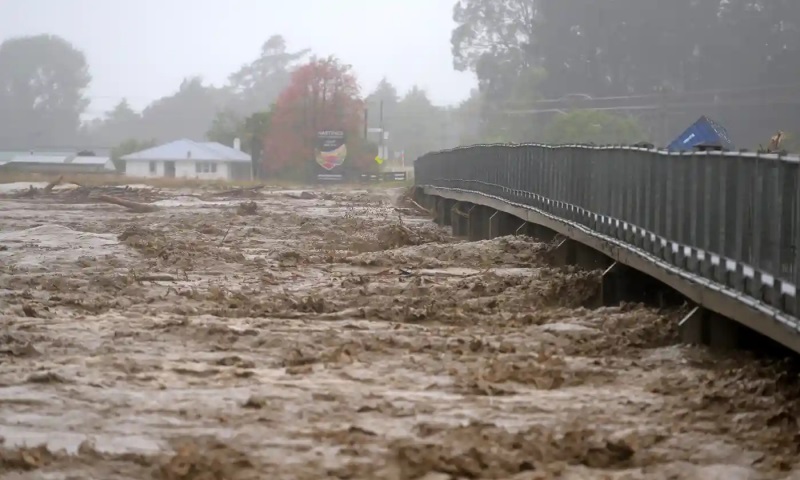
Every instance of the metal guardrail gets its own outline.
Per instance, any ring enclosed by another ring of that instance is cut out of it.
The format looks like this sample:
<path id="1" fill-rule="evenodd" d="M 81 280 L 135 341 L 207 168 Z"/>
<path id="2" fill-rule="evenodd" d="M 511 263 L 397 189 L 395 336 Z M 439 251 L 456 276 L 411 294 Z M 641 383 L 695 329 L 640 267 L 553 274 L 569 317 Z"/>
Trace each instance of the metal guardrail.
<path id="1" fill-rule="evenodd" d="M 799 157 L 726 152 L 668 152 L 631 147 L 553 146 L 534 144 L 478 145 L 428 153 L 415 162 L 415 184 L 479 192 L 543 211 L 643 250 L 674 266 L 722 285 L 792 317 L 800 318 L 800 298 L 795 287 L 800 281 L 800 163 Z"/>

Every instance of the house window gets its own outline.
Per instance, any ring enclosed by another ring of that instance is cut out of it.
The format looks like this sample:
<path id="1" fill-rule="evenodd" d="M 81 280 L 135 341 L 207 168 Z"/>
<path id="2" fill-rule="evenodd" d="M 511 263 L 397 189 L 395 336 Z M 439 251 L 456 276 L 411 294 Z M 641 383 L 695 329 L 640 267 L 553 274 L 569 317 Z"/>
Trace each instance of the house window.
<path id="1" fill-rule="evenodd" d="M 152 174 L 156 174 L 157 172 L 157 163 L 154 161 L 150 161 L 149 164 L 149 172 Z"/>
<path id="2" fill-rule="evenodd" d="M 216 163 L 210 162 L 195 162 L 196 169 L 196 173 L 214 173 L 217 171 L 217 167 Z"/>

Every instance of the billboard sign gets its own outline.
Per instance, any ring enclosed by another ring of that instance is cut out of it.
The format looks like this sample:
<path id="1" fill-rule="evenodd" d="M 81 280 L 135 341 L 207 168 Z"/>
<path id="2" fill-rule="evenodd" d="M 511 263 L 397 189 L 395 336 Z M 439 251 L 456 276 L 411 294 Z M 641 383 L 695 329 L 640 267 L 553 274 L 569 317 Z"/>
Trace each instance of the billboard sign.
<path id="1" fill-rule="evenodd" d="M 345 132 L 341 131 L 330 130 L 328 131 L 322 131 L 318 132 L 316 149 L 315 150 L 315 159 L 319 166 L 328 171 L 330 171 L 342 165 L 346 158 L 347 152 Z"/>

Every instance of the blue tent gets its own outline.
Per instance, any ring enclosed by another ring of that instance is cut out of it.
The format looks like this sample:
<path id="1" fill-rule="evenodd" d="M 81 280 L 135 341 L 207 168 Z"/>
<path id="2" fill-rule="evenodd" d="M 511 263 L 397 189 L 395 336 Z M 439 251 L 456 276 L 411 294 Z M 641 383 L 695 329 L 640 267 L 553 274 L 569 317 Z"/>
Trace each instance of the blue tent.
<path id="1" fill-rule="evenodd" d="M 674 151 L 690 151 L 699 146 L 708 147 L 718 147 L 724 150 L 734 150 L 735 148 L 729 137 L 726 129 L 716 122 L 705 116 L 702 116 L 672 142 L 668 145 L 667 150 Z"/>

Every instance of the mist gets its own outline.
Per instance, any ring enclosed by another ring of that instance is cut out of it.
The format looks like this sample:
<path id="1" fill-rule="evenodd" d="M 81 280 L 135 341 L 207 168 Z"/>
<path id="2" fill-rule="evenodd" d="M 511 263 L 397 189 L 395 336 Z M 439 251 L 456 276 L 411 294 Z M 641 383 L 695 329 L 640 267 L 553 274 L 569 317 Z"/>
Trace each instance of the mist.
<path id="1" fill-rule="evenodd" d="M 625 0 L 588 3 L 583 0 L 413 0 L 388 2 L 303 0 L 292 2 L 242 0 L 226 3 L 212 0 L 132 1 L 54 0 L 8 1 L 0 2 L 0 121 L 7 126 L 0 134 L 0 150 L 66 150 L 89 149 L 109 151 L 125 143 L 138 146 L 183 138 L 225 141 L 256 134 L 242 130 L 246 119 L 269 110 L 291 83 L 292 73 L 315 59 L 334 58 L 351 69 L 370 130 L 389 131 L 385 155 L 413 159 L 431 150 L 473 143 L 518 142 L 618 144 L 652 142 L 662 147 L 700 116 L 710 116 L 727 128 L 737 148 L 756 149 L 778 130 L 785 131 L 786 148 L 796 149 L 800 115 L 800 3 L 777 0 L 714 0 L 690 1 Z M 41 85 L 36 84 L 34 72 L 49 72 Z M 367 134 L 367 143 L 379 143 Z"/>

